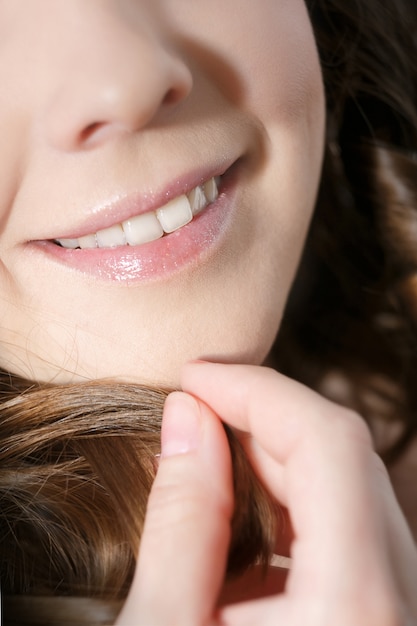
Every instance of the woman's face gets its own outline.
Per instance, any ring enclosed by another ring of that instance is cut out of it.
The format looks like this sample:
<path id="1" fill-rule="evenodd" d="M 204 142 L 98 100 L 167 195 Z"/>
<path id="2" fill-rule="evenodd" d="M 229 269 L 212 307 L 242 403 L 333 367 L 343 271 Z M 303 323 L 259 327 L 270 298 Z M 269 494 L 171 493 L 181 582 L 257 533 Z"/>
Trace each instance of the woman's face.
<path id="1" fill-rule="evenodd" d="M 129 380 L 177 385 L 180 365 L 188 359 L 201 357 L 240 362 L 262 362 L 274 339 L 297 265 L 315 200 L 322 156 L 324 105 L 321 75 L 311 27 L 303 0 L 71 0 L 2 0 L 0 7 L 0 293 L 0 366 L 33 379 L 64 381 L 114 376 Z"/>

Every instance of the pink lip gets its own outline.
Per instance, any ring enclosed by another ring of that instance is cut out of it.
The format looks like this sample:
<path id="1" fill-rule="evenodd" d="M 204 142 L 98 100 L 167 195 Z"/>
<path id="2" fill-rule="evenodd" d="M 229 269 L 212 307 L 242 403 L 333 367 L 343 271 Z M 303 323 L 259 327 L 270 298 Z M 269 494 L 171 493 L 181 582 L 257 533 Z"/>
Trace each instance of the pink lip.
<path id="1" fill-rule="evenodd" d="M 144 213 L 156 210 L 178 196 L 189 193 L 192 189 L 216 176 L 221 176 L 235 167 L 233 162 L 223 163 L 219 165 L 194 172 L 185 176 L 180 177 L 161 191 L 129 195 L 129 196 L 116 199 L 91 211 L 91 215 L 81 223 L 64 232 L 56 233 L 49 239 L 75 239 L 98 231 L 114 225 Z"/>
<path id="2" fill-rule="evenodd" d="M 42 241 L 32 242 L 31 246 L 70 268 L 103 280 L 121 282 L 146 282 L 166 279 L 175 273 L 203 260 L 216 250 L 231 223 L 234 212 L 237 168 L 233 167 L 224 175 L 218 199 L 188 224 L 180 229 L 157 240 L 138 246 L 122 246 L 113 248 L 79 249 L 74 250 L 62 248 L 51 241 Z M 121 209 L 124 213 L 129 207 L 131 213 L 115 220 L 115 211 L 112 211 L 109 226 L 138 213 L 137 207 L 132 213 L 132 201 L 125 201 Z M 90 220 L 87 232 L 93 232 L 97 229 Z M 152 197 L 153 207 L 161 206 L 161 202 Z M 196 184 L 190 183 L 189 190 L 208 178 L 200 179 Z M 171 198 L 164 196 L 163 204 Z M 145 212 L 143 204 L 138 211 Z M 101 215 L 100 228 L 104 227 Z M 146 210 L 153 210 L 148 203 Z M 172 197 L 176 196 L 172 191 Z"/>

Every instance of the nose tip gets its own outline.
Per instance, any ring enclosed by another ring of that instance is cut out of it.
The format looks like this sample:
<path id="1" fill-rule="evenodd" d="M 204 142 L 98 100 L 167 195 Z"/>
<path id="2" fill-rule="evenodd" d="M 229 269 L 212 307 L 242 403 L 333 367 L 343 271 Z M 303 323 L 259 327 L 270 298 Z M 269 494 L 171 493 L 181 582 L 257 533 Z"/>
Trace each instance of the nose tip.
<path id="1" fill-rule="evenodd" d="M 187 98 L 192 88 L 192 76 L 189 68 L 179 57 L 153 42 L 136 41 L 135 50 L 116 50 L 112 58 L 96 57 L 80 67 L 71 66 L 51 99 L 48 107 L 46 124 L 49 143 L 59 150 L 70 151 L 87 149 L 122 133 L 131 133 L 141 130 Z"/>

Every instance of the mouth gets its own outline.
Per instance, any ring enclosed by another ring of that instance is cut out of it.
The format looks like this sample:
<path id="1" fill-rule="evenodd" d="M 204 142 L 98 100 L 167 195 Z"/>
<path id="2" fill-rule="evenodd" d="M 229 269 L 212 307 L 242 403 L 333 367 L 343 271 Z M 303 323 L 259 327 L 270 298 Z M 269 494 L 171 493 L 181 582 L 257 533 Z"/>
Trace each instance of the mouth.
<path id="1" fill-rule="evenodd" d="M 75 238 L 58 238 L 51 241 L 62 248 L 74 250 L 78 249 L 115 248 L 126 246 L 139 246 L 149 243 L 181 229 L 192 221 L 196 216 L 201 214 L 206 208 L 218 199 L 221 180 L 221 176 L 215 176 L 192 189 L 189 193 L 180 195 L 157 209 L 135 216 L 104 229 Z"/>
<path id="2" fill-rule="evenodd" d="M 91 223 L 90 234 L 85 226 L 80 226 L 80 232 L 68 233 L 67 237 L 58 237 L 29 242 L 28 250 L 68 269 L 96 279 L 127 284 L 165 281 L 188 268 L 203 267 L 227 242 L 227 234 L 233 232 L 232 225 L 237 219 L 239 181 L 242 165 L 238 160 L 218 174 L 211 173 L 204 177 L 196 176 L 199 180 L 190 185 L 180 179 L 176 185 L 179 193 L 161 193 L 159 201 L 151 196 L 142 200 L 134 196 L 128 197 L 115 205 L 111 205 L 111 212 L 102 211 Z M 104 223 L 102 228 L 97 228 L 100 222 Z M 120 221 L 114 219 L 118 212 Z"/>

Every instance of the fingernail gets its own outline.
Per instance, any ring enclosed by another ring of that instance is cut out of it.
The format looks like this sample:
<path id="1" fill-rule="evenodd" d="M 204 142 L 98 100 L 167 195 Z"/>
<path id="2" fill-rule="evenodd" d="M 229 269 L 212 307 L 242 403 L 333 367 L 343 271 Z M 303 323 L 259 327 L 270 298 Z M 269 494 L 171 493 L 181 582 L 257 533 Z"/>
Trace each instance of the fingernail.
<path id="1" fill-rule="evenodd" d="M 161 455 L 162 454 L 158 453 L 153 456 L 152 463 L 155 474 L 157 473 L 159 466 Z"/>
<path id="2" fill-rule="evenodd" d="M 169 395 L 165 403 L 162 423 L 161 440 L 161 458 L 182 454 L 195 450 L 199 447 L 201 427 L 200 422 L 200 412 L 196 400 L 188 394 L 181 392 L 174 392 Z"/>

